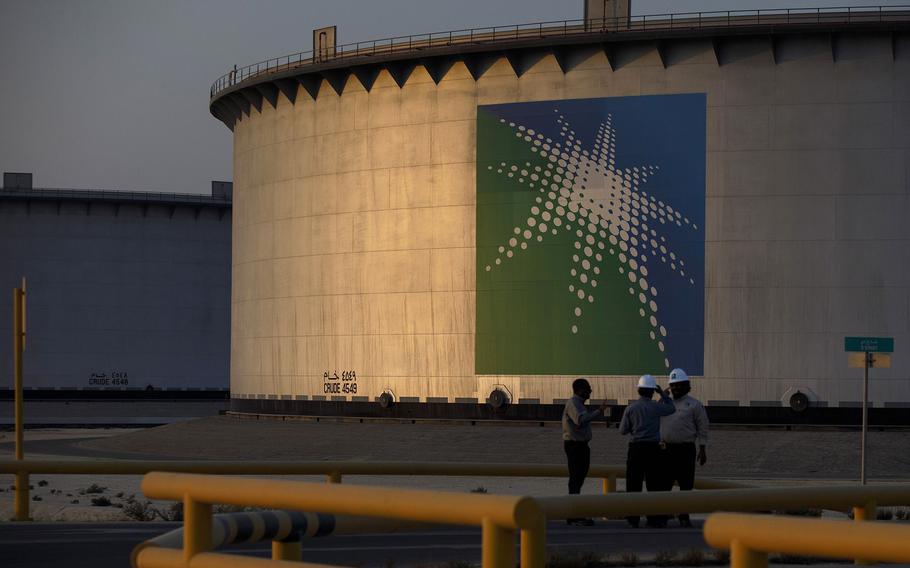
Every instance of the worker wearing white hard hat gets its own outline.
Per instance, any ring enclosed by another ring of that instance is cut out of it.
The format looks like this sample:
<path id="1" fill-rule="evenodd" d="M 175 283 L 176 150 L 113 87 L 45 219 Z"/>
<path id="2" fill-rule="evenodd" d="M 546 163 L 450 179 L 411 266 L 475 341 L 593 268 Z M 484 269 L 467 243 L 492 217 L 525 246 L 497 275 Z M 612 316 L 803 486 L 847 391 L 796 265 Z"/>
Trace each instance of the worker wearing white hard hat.
<path id="1" fill-rule="evenodd" d="M 679 368 L 674 368 L 671 372 L 669 376 L 669 384 L 675 384 L 685 382 L 689 382 L 689 378 L 685 371 Z"/>
<path id="2" fill-rule="evenodd" d="M 641 375 L 638 381 L 639 399 L 630 403 L 624 411 L 620 425 L 620 434 L 631 436 L 627 455 L 626 474 L 626 492 L 641 492 L 644 481 L 649 492 L 665 490 L 669 488 L 664 481 L 660 468 L 660 418 L 676 412 L 673 402 L 659 386 L 652 374 Z M 665 516 L 648 515 L 648 525 L 657 527 L 666 526 L 667 520 Z M 637 527 L 640 520 L 638 516 L 626 518 L 631 526 Z M 661 398 L 656 402 L 652 400 L 655 391 Z"/>
<path id="3" fill-rule="evenodd" d="M 696 460 L 701 466 L 706 463 L 706 448 L 709 425 L 706 411 L 701 402 L 690 395 L 691 385 L 690 379 L 684 370 L 677 368 L 672 370 L 669 376 L 669 386 L 676 412 L 661 419 L 660 430 L 665 459 L 665 468 L 670 488 L 675 481 L 682 491 L 691 490 L 694 485 Z M 680 514 L 678 517 L 681 527 L 692 527 L 688 514 Z M 696 443 L 699 447 L 696 454 Z"/>
<path id="4" fill-rule="evenodd" d="M 657 389 L 657 385 L 656 380 L 654 376 L 650 374 L 645 374 L 640 377 L 638 383 L 638 388 L 642 388 Z"/>

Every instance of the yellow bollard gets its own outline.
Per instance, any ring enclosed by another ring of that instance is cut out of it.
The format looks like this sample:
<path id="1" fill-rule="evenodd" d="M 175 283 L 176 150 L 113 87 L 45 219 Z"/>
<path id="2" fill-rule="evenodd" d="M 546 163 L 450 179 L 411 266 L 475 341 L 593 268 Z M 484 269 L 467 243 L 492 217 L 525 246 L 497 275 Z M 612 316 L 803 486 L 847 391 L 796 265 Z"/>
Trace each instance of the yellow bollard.
<path id="1" fill-rule="evenodd" d="M 870 500 L 862 506 L 853 507 L 854 517 L 854 521 L 858 522 L 875 520 L 877 512 L 877 505 L 874 500 Z"/>
<path id="2" fill-rule="evenodd" d="M 326 482 L 330 484 L 340 484 L 342 481 L 342 474 L 339 472 L 330 472 L 326 477 Z"/>
<path id="3" fill-rule="evenodd" d="M 870 500 L 862 506 L 853 507 L 854 521 L 856 522 L 875 521 L 877 514 L 877 506 L 875 500 Z M 874 565 L 876 562 L 860 559 L 855 559 L 854 564 L 857 565 Z"/>
<path id="4" fill-rule="evenodd" d="M 731 544 L 730 552 L 731 552 L 730 564 L 731 568 L 768 568 L 768 554 L 766 553 L 753 550 L 744 545 L 739 540 L 734 540 Z"/>
<path id="5" fill-rule="evenodd" d="M 614 494 L 617 492 L 616 483 L 616 479 L 617 479 L 615 474 L 612 474 L 602 479 L 602 491 L 604 495 L 610 494 Z M 610 520 L 609 517 L 602 517 L 603 520 Z"/>
<path id="6" fill-rule="evenodd" d="M 521 568 L 545 568 L 546 562 L 546 518 L 542 515 L 534 523 L 533 527 L 522 529 L 520 533 L 520 564 Z"/>
<path id="7" fill-rule="evenodd" d="M 301 542 L 299 541 L 290 542 L 272 541 L 272 560 L 283 560 L 300 562 L 302 559 Z"/>
<path id="8" fill-rule="evenodd" d="M 482 559 L 481 568 L 515 568 L 515 537 L 514 530 L 508 529 L 495 524 L 489 517 L 484 517 L 482 521 Z"/>
<path id="9" fill-rule="evenodd" d="M 188 565 L 193 556 L 199 553 L 206 552 L 213 548 L 212 537 L 212 504 L 201 503 L 194 501 L 188 494 L 184 498 L 184 526 L 183 553 L 185 561 Z"/>
<path id="10" fill-rule="evenodd" d="M 28 521 L 30 513 L 29 510 L 29 498 L 30 494 L 29 489 L 29 473 L 26 471 L 20 471 L 15 474 L 15 515 L 14 519 L 17 521 Z"/>

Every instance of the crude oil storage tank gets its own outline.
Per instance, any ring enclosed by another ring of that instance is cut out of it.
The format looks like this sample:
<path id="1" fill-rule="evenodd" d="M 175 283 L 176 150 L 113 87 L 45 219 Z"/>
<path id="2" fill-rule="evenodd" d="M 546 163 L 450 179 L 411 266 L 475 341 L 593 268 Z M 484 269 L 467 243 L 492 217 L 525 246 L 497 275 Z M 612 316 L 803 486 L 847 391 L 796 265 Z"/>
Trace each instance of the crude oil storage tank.
<path id="1" fill-rule="evenodd" d="M 12 303 L 7 295 L 26 277 L 27 303 L 24 384 L 26 399 L 87 398 L 224 398 L 228 390 L 231 220 L 230 182 L 214 182 L 212 195 L 32 188 L 31 175 L 6 174 L 0 199 L 0 280 L 6 293 L 0 307 L 0 368 L 12 370 Z M 12 399 L 12 373 L 4 372 L 0 381 L 0 399 Z"/>
<path id="2" fill-rule="evenodd" d="M 445 33 L 336 46 L 333 28 L 317 32 L 317 51 L 282 57 L 231 72 L 212 85 L 210 111 L 234 132 L 234 184 L 231 392 L 233 410 L 249 412 L 491 416 L 543 416 L 568 396 L 573 377 L 589 376 L 596 395 L 621 405 L 634 396 L 637 375 L 685 368 L 714 415 L 797 416 L 790 408 L 847 419 L 862 400 L 862 370 L 848 368 L 844 336 L 894 336 L 893 367 L 874 370 L 869 396 L 880 415 L 910 406 L 910 361 L 899 353 L 910 340 L 910 206 L 910 9 L 784 10 L 603 18 Z"/>

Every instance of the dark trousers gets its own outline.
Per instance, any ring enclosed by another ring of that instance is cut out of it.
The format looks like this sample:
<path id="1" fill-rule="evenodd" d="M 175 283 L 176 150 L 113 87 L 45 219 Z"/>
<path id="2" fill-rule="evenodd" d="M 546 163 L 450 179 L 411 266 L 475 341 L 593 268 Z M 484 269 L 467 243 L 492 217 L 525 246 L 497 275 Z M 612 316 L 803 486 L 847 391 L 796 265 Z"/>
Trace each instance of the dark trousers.
<path id="1" fill-rule="evenodd" d="M 669 490 L 666 477 L 663 473 L 664 452 L 657 442 L 631 442 L 628 448 L 626 471 L 626 492 L 641 492 L 644 483 L 649 492 Z M 648 515 L 648 524 L 655 526 L 666 525 L 667 517 L 663 515 Z M 627 517 L 630 523 L 637 526 L 639 520 L 639 516 Z"/>
<path id="2" fill-rule="evenodd" d="M 678 484 L 681 491 L 685 491 L 692 490 L 694 486 L 696 451 L 695 443 L 683 443 L 679 444 L 666 444 L 666 458 L 665 470 L 667 473 L 667 479 L 668 487 L 671 488 L 674 482 Z M 689 514 L 678 514 L 680 520 L 689 519 Z"/>
<path id="3" fill-rule="evenodd" d="M 574 441 L 564 441 L 564 448 L 567 458 L 569 477 L 568 486 L 569 494 L 579 494 L 588 472 L 590 464 L 590 450 L 588 442 Z"/>

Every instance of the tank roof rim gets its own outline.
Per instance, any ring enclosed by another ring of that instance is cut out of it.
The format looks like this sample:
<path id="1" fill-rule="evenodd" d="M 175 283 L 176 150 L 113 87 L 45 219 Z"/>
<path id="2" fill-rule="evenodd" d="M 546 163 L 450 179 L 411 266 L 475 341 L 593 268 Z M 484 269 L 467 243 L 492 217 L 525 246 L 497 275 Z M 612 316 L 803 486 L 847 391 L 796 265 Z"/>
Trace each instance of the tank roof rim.
<path id="1" fill-rule="evenodd" d="M 321 74 L 372 67 L 382 68 L 391 64 L 406 62 L 420 64 L 427 61 L 449 58 L 460 59 L 499 53 L 506 54 L 552 48 L 576 48 L 595 47 L 599 45 L 668 40 L 741 38 L 746 37 L 774 37 L 796 34 L 835 34 L 844 32 L 863 33 L 905 33 L 910 31 L 910 6 L 903 6 L 906 10 L 886 12 L 900 18 L 869 21 L 835 22 L 767 23 L 748 25 L 717 26 L 681 29 L 660 29 L 612 31 L 583 31 L 562 36 L 498 39 L 472 43 L 463 43 L 435 46 L 377 55 L 368 54 L 340 57 L 323 62 L 298 63 L 292 66 L 264 71 L 215 91 L 216 82 L 212 87 L 209 103 L 210 113 L 233 130 L 233 122 L 223 116 L 219 105 L 230 106 L 236 102 L 228 98 L 232 95 L 241 95 L 241 114 L 248 114 L 253 103 L 247 101 L 244 91 L 266 89 L 266 85 L 272 84 L 274 106 L 277 96 L 276 82 L 283 80 L 295 81 L 300 77 L 312 77 L 321 82 Z M 828 12 L 829 15 L 843 15 L 849 12 Z M 259 97 L 260 106 L 264 97 Z"/>

